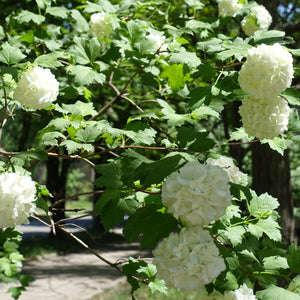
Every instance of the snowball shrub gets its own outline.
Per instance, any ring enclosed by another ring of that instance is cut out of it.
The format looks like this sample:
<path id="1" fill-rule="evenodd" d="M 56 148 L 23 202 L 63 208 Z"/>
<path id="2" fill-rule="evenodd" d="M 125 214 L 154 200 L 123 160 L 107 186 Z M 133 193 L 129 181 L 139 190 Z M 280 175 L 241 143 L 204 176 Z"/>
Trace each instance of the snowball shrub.
<path id="1" fill-rule="evenodd" d="M 185 221 L 188 226 L 201 226 L 206 225 L 224 215 L 227 207 L 231 204 L 231 199 L 229 182 L 229 178 L 226 171 L 217 166 L 201 164 L 197 161 L 193 161 L 187 163 L 177 171 L 172 173 L 167 179 L 162 188 L 162 203 L 168 208 L 168 212 L 172 213 L 175 217 Z"/>
<path id="2" fill-rule="evenodd" d="M 234 163 L 232 158 L 230 157 L 221 156 L 221 157 L 217 159 L 209 158 L 206 160 L 206 164 L 208 164 L 218 166 L 225 170 L 227 173 L 231 182 L 238 184 L 241 180 L 241 178 L 243 174 L 239 169 Z"/>
<path id="3" fill-rule="evenodd" d="M 238 3 L 238 0 L 220 0 L 218 3 L 219 15 L 223 17 L 224 17 L 231 16 L 229 17 L 235 16 L 235 15 L 243 6 L 243 5 Z"/>
<path id="4" fill-rule="evenodd" d="M 59 84 L 54 75 L 50 71 L 49 69 L 45 69 L 41 67 L 35 66 L 37 67 L 32 67 L 23 73 L 20 79 L 14 92 L 14 99 L 20 102 L 21 105 L 27 108 L 38 109 L 42 109 L 47 107 L 53 102 L 57 99 L 58 94 L 59 90 Z"/>
<path id="5" fill-rule="evenodd" d="M 272 17 L 268 11 L 264 6 L 260 5 L 258 6 L 252 7 L 249 14 L 245 16 L 241 23 L 241 26 L 244 32 L 247 36 L 249 36 L 253 35 L 255 31 L 262 30 L 268 30 L 272 22 Z"/>
<path id="6" fill-rule="evenodd" d="M 280 93 L 290 86 L 293 78 L 293 59 L 291 54 L 279 44 L 277 43 L 273 45 L 268 45 L 262 44 L 255 48 L 251 48 L 248 52 L 249 53 L 245 62 L 241 68 L 238 79 L 241 88 L 246 92 L 258 98 L 272 97 L 275 95 Z"/>
<path id="7" fill-rule="evenodd" d="M 203 230 L 199 227 L 192 227 L 188 228 L 183 228 L 178 235 L 177 233 L 172 233 L 166 238 L 161 241 L 153 252 L 154 257 L 153 262 L 157 268 L 157 276 L 165 281 L 167 285 L 180 289 L 186 292 L 194 290 L 201 290 L 203 286 L 209 283 L 217 277 L 226 267 L 223 258 L 219 256 L 219 251 L 214 243 L 213 239 L 208 232 Z"/>
<path id="8" fill-rule="evenodd" d="M 111 16 L 108 14 L 104 12 L 98 12 L 100 13 L 96 13 L 92 14 L 89 23 L 90 27 L 89 31 L 90 33 L 98 38 L 105 37 L 112 33 L 113 29 L 112 24 L 111 26 L 110 20 Z"/>
<path id="9" fill-rule="evenodd" d="M 35 184 L 32 180 L 30 176 L 26 175 L 21 175 L 17 172 L 18 173 L 4 173 L 0 174 L 0 228 L 9 227 L 15 227 L 15 226 L 28 223 L 28 217 L 34 213 L 35 209 L 35 199 L 36 189 Z"/>
<path id="10" fill-rule="evenodd" d="M 253 289 L 248 288 L 246 284 L 242 284 L 237 290 L 228 292 L 224 296 L 224 300 L 256 300 L 255 296 L 253 292 Z"/>
<path id="11" fill-rule="evenodd" d="M 239 109 L 239 112 L 242 118 L 243 126 L 246 132 L 250 136 L 255 136 L 260 139 L 272 139 L 277 136 L 284 132 L 287 128 L 290 108 L 285 100 L 279 96 L 275 96 L 271 99 L 267 98 L 259 99 L 252 97 L 246 97 L 242 102 L 242 104 Z"/>

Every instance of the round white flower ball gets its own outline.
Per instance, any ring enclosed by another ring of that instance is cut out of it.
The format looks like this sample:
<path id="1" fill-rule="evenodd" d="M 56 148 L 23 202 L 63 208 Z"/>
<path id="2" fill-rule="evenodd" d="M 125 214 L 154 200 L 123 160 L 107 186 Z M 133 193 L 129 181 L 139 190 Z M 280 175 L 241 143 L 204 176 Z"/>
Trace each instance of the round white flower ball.
<path id="1" fill-rule="evenodd" d="M 57 98 L 59 90 L 59 84 L 55 77 L 49 69 L 45 69 L 41 67 L 37 66 L 38 67 L 33 67 L 24 72 L 21 77 L 14 92 L 14 99 L 20 102 L 20 104 L 27 108 L 38 109 L 42 109 L 47 107 L 54 102 Z"/>
<path id="2" fill-rule="evenodd" d="M 113 29 L 112 24 L 111 26 L 110 20 L 111 16 L 108 14 L 104 12 L 98 12 L 100 13 L 95 13 L 92 15 L 91 16 L 89 23 L 90 27 L 89 31 L 90 33 L 98 38 L 105 37 L 112 33 Z"/>
<path id="3" fill-rule="evenodd" d="M 224 295 L 224 300 L 256 300 L 256 298 L 253 292 L 253 289 L 248 288 L 246 284 L 242 284 L 237 290 L 229 292 Z"/>
<path id="4" fill-rule="evenodd" d="M 279 96 L 275 96 L 271 99 L 267 98 L 259 99 L 252 97 L 246 97 L 242 102 L 242 104 L 239 109 L 239 112 L 242 118 L 242 122 L 246 132 L 250 136 L 255 136 L 260 139 L 272 139 L 284 132 L 287 128 L 290 109 L 286 101 Z"/>
<path id="5" fill-rule="evenodd" d="M 32 180 L 30 176 L 27 175 L 23 176 L 18 173 L 4 173 L 0 174 L 0 228 L 11 227 L 15 227 L 15 226 L 28 223 L 28 219 L 34 212 L 36 207 L 34 201 L 35 201 L 36 189 L 35 184 Z"/>
<path id="6" fill-rule="evenodd" d="M 268 30 L 272 22 L 272 17 L 268 11 L 264 6 L 260 5 L 252 8 L 251 7 L 250 13 L 246 16 L 244 18 L 241 23 L 241 26 L 244 32 L 247 36 L 249 36 L 253 35 L 255 31 L 262 30 Z"/>
<path id="7" fill-rule="evenodd" d="M 235 15 L 243 6 L 242 4 L 238 3 L 238 0 L 220 0 L 218 3 L 219 14 L 220 16 L 224 17 L 231 16 L 229 17 L 235 16 Z"/>
<path id="8" fill-rule="evenodd" d="M 217 166 L 201 164 L 197 161 L 193 161 L 187 163 L 177 171 L 172 173 L 167 179 L 162 188 L 162 203 L 168 208 L 168 212 L 172 213 L 175 217 L 185 221 L 188 226 L 201 226 L 206 225 L 224 215 L 227 207 L 231 204 L 231 199 L 229 182 L 229 178 L 227 172 Z"/>
<path id="9" fill-rule="evenodd" d="M 183 228 L 179 234 L 175 233 L 171 233 L 167 238 L 163 239 L 153 252 L 154 258 L 153 262 L 157 267 L 157 274 L 158 278 L 165 280 L 166 284 L 182 290 L 186 292 L 194 290 L 201 290 L 203 286 L 209 283 L 217 277 L 226 267 L 223 258 L 219 256 L 219 251 L 212 238 L 207 231 L 202 230 L 200 227 L 192 227 L 188 228 Z"/>
<path id="10" fill-rule="evenodd" d="M 244 91 L 258 98 L 271 98 L 275 95 L 280 93 L 290 86 L 292 81 L 294 71 L 293 68 L 293 59 L 291 54 L 279 44 L 277 43 L 271 46 L 262 44 L 255 48 L 249 49 L 246 61 L 240 70 L 238 80 L 241 87 Z"/>
<path id="11" fill-rule="evenodd" d="M 209 157 L 206 161 L 206 164 L 208 164 L 221 167 L 222 169 L 226 171 L 229 177 L 231 183 L 232 182 L 238 184 L 241 180 L 241 178 L 243 174 L 239 169 L 234 163 L 232 158 L 223 156 L 220 156 L 222 157 L 216 159 L 210 158 Z"/>

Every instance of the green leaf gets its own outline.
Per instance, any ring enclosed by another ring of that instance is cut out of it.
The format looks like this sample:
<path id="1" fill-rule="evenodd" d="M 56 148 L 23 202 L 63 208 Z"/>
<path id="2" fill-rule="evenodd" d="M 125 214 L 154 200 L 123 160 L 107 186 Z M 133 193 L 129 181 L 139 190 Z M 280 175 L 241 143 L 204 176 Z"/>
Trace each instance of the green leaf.
<path id="1" fill-rule="evenodd" d="M 127 125 L 126 130 L 124 133 L 125 134 L 132 139 L 135 143 L 139 144 L 143 144 L 150 145 L 155 143 L 155 136 L 157 132 L 147 124 L 143 122 L 139 121 L 133 121 L 135 122 L 131 122 Z"/>
<path id="2" fill-rule="evenodd" d="M 11 293 L 11 295 L 14 299 L 18 299 L 22 292 L 23 291 L 26 289 L 23 287 L 10 287 L 8 290 L 9 293 Z"/>
<path id="3" fill-rule="evenodd" d="M 285 32 L 284 31 L 270 30 L 257 30 L 253 35 L 253 39 L 255 44 L 266 44 L 270 45 L 271 44 L 278 43 L 283 44 L 284 42 L 284 41 L 283 37 L 285 36 Z"/>
<path id="4" fill-rule="evenodd" d="M 282 269 L 288 269 L 289 267 L 287 261 L 288 260 L 284 257 L 282 257 L 277 255 L 275 256 L 265 257 L 263 260 L 263 264 L 266 271 L 272 272 L 276 272 L 280 273 Z"/>
<path id="5" fill-rule="evenodd" d="M 62 52 L 51 52 L 53 53 L 41 55 L 35 59 L 34 63 L 40 66 L 47 68 L 55 68 L 63 66 L 63 65 L 59 60 L 58 62 L 58 58 L 63 58 L 67 56 Z"/>
<path id="6" fill-rule="evenodd" d="M 156 278 L 148 284 L 148 288 L 149 288 L 152 294 L 154 294 L 156 292 L 163 294 L 163 295 L 167 295 L 168 291 L 168 287 L 166 285 L 164 280 L 160 280 Z"/>
<path id="7" fill-rule="evenodd" d="M 195 32 L 199 32 L 199 33 L 204 29 L 211 29 L 211 24 L 207 22 L 204 22 L 196 20 L 190 20 L 186 22 L 185 27 L 189 29 L 190 29 Z M 192 2 L 192 0 L 189 0 L 189 2 Z M 201 3 L 201 5 L 205 5 L 203 4 Z"/>
<path id="8" fill-rule="evenodd" d="M 162 71 L 161 76 L 162 78 L 166 78 L 168 79 L 168 83 L 174 93 L 184 88 L 186 82 L 191 80 L 190 75 L 185 69 L 183 65 L 179 64 L 174 64 L 172 65 L 165 66 L 163 72 Z"/>
<path id="9" fill-rule="evenodd" d="M 235 184 L 230 182 L 230 186 L 231 186 L 230 190 L 231 194 L 232 195 L 236 198 L 240 200 L 245 196 L 248 201 L 252 201 L 251 200 L 253 196 L 250 189 L 247 187 L 243 186 L 239 184 Z"/>
<path id="10" fill-rule="evenodd" d="M 277 241 L 281 241 L 282 236 L 281 238 L 280 226 L 271 216 L 266 219 L 259 219 L 256 223 L 252 223 L 248 225 L 249 232 L 257 238 L 261 238 L 264 233 L 272 240 Z"/>
<path id="11" fill-rule="evenodd" d="M 278 287 L 274 285 L 270 285 L 267 289 L 260 291 L 257 292 L 256 295 L 259 299 L 266 300 L 281 300 L 285 299 L 292 300 L 300 300 L 300 295 L 298 295 L 289 291 L 285 290 L 284 288 Z"/>
<path id="12" fill-rule="evenodd" d="M 84 38 L 75 37 L 74 40 L 75 45 L 72 49 L 71 47 L 70 53 L 73 54 L 75 59 L 78 64 L 84 64 L 82 65 L 89 64 L 95 62 L 95 61 L 101 53 L 101 46 L 97 38 L 95 37 L 90 39 Z"/>
<path id="13" fill-rule="evenodd" d="M 290 291 L 300 295 L 300 275 L 297 275 L 290 283 L 288 289 Z"/>
<path id="14" fill-rule="evenodd" d="M 120 161 L 114 160 L 116 161 L 113 161 L 108 164 L 96 165 L 95 168 L 96 172 L 103 175 L 96 179 L 95 184 L 98 187 L 114 188 L 117 189 L 122 186 L 121 178 L 122 172 L 121 165 Z"/>
<path id="15" fill-rule="evenodd" d="M 225 50 L 224 50 L 216 55 L 216 58 L 219 60 L 224 61 L 228 59 L 233 56 L 235 56 L 238 61 L 241 61 L 243 58 L 248 56 L 248 50 L 252 48 L 252 46 L 248 44 L 242 39 L 238 37 L 232 43 L 228 41 L 229 42 L 226 42 L 224 46 Z"/>
<path id="16" fill-rule="evenodd" d="M 0 52 L 0 61 L 8 65 L 15 64 L 19 62 L 26 57 L 20 50 L 19 48 L 11 46 L 8 42 L 6 42 L 2 44 Z"/>
<path id="17" fill-rule="evenodd" d="M 290 53 L 291 51 L 292 55 L 296 56 L 300 56 L 300 49 L 288 49 Z"/>
<path id="18" fill-rule="evenodd" d="M 241 243 L 243 239 L 243 235 L 246 231 L 246 230 L 243 225 L 239 225 L 235 226 L 226 228 L 226 230 L 222 230 L 219 232 L 226 237 L 231 242 L 233 246 L 236 246 Z"/>
<path id="19" fill-rule="evenodd" d="M 211 91 L 211 87 L 197 87 L 199 88 L 192 89 L 192 90 L 189 95 L 190 97 L 190 99 L 187 104 L 188 108 L 193 110 L 198 108 L 202 106 L 204 104 L 209 105 L 211 101 L 212 95 Z"/>
<path id="20" fill-rule="evenodd" d="M 106 188 L 104 192 L 100 198 L 97 202 L 95 207 L 94 214 L 98 215 L 99 213 L 101 216 L 101 222 L 104 226 L 105 230 L 107 231 L 112 228 L 116 225 L 123 221 L 125 214 L 130 215 L 135 211 L 139 203 L 136 199 L 132 197 L 128 197 L 124 199 L 120 197 L 120 191 L 115 189 L 115 188 L 111 190 Z"/>
<path id="21" fill-rule="evenodd" d="M 16 19 L 18 23 L 28 23 L 32 21 L 34 23 L 38 25 L 39 25 L 45 21 L 45 17 L 41 15 L 33 13 L 27 10 L 23 10 L 14 18 Z"/>
<path id="22" fill-rule="evenodd" d="M 244 128 L 242 127 L 239 128 L 231 133 L 230 136 L 229 142 L 230 141 L 236 141 L 240 140 L 244 138 L 247 138 L 248 140 L 248 134 L 246 133 Z M 250 139 L 252 139 L 251 137 Z"/>
<path id="23" fill-rule="evenodd" d="M 152 184 L 158 184 L 179 166 L 183 161 L 182 156 L 178 154 L 174 155 L 165 157 L 158 161 L 147 163 L 143 162 L 133 173 L 133 180 L 140 180 L 141 184 L 145 186 L 148 186 Z"/>
<path id="24" fill-rule="evenodd" d="M 38 197 L 36 201 L 35 202 L 37 207 L 43 210 L 47 213 L 48 213 L 48 209 L 49 210 L 47 202 L 41 197 Z"/>
<path id="25" fill-rule="evenodd" d="M 288 133 L 292 133 L 296 135 L 294 136 L 293 137 L 293 138 L 296 137 L 296 138 L 299 137 L 298 134 L 300 130 L 300 120 L 297 108 L 290 108 L 289 120 L 288 129 Z"/>
<path id="26" fill-rule="evenodd" d="M 23 151 L 16 155 L 11 158 L 11 162 L 18 165 L 23 166 L 30 163 L 30 160 L 35 159 L 40 161 L 44 161 L 48 159 L 46 151 L 42 150 L 29 150 L 27 151 Z"/>
<path id="27" fill-rule="evenodd" d="M 291 105 L 295 105 L 299 106 L 300 104 L 300 92 L 296 90 L 293 88 L 288 88 L 283 92 L 281 94 L 282 96 L 287 99 L 288 103 Z"/>
<path id="28" fill-rule="evenodd" d="M 111 13 L 115 13 L 116 11 L 117 6 L 111 4 L 111 2 L 107 0 L 102 0 L 98 2 L 98 4 L 87 1 L 87 6 L 85 9 L 86 12 L 91 13 L 102 11 Z"/>
<path id="29" fill-rule="evenodd" d="M 194 52 L 180 52 L 178 53 L 172 53 L 170 57 L 170 63 L 173 64 L 186 64 L 190 69 L 197 68 L 201 63 L 201 61 Z"/>
<path id="30" fill-rule="evenodd" d="M 51 5 L 51 0 L 35 0 L 39 8 L 44 9 Z"/>
<path id="31" fill-rule="evenodd" d="M 46 13 L 50 14 L 50 15 L 64 19 L 66 19 L 68 16 L 68 12 L 69 12 L 67 8 L 62 6 L 54 6 L 52 7 L 48 6 L 46 10 Z"/>
<path id="32" fill-rule="evenodd" d="M 75 76 L 75 82 L 80 86 L 89 85 L 93 83 L 96 83 L 103 84 L 106 78 L 106 76 L 105 75 L 94 70 L 90 67 L 78 65 L 75 66 L 69 69 L 70 74 L 74 76 Z"/>
<path id="33" fill-rule="evenodd" d="M 127 280 L 130 284 L 132 288 L 132 293 L 139 288 L 139 283 L 137 270 L 141 267 L 145 267 L 147 264 L 147 263 L 141 260 L 138 260 L 132 257 L 129 257 L 129 261 L 128 264 L 123 265 L 122 270 L 123 273 L 126 277 L 127 275 Z"/>
<path id="34" fill-rule="evenodd" d="M 234 256 L 226 257 L 225 260 L 226 262 L 230 271 L 233 271 L 239 268 L 240 267 L 240 263 L 237 255 L 236 254 L 236 253 L 231 254 Z"/>
<path id="35" fill-rule="evenodd" d="M 84 150 L 88 152 L 91 152 L 94 148 L 95 147 L 91 144 L 83 144 L 76 142 L 72 140 L 65 140 L 59 144 L 62 146 L 66 147 L 68 154 L 72 154 L 78 151 Z"/>
<path id="36" fill-rule="evenodd" d="M 184 148 L 185 147 L 193 151 L 198 152 L 203 152 L 208 150 L 214 147 L 215 143 L 213 140 L 207 137 L 209 133 L 207 132 L 199 132 L 196 130 L 192 128 L 185 127 L 181 127 L 178 131 L 177 137 L 179 145 Z"/>
<path id="37" fill-rule="evenodd" d="M 177 225 L 176 219 L 171 215 L 166 213 L 162 213 L 159 211 L 162 207 L 161 204 L 153 204 L 140 208 L 132 215 L 128 219 L 126 223 L 123 231 L 124 235 L 128 242 L 132 242 L 136 240 L 141 233 L 142 237 L 140 243 L 140 249 L 153 247 L 163 238 L 167 236 L 176 229 Z M 151 224 L 151 226 L 148 225 Z"/>
<path id="38" fill-rule="evenodd" d="M 293 243 L 289 246 L 287 256 L 287 262 L 291 270 L 292 271 L 296 273 L 300 273 L 300 247 L 297 249 L 296 245 Z"/>
<path id="39" fill-rule="evenodd" d="M 287 149 L 287 144 L 284 138 L 279 137 L 275 137 L 275 138 L 271 140 L 272 139 L 267 139 L 261 140 L 261 143 L 264 144 L 266 143 L 269 144 L 270 148 L 276 151 L 280 154 L 283 155 L 285 150 Z"/>
<path id="40" fill-rule="evenodd" d="M 146 32 L 147 23 L 140 20 L 131 20 L 127 22 L 127 27 L 128 31 L 131 41 L 132 44 L 136 43 L 144 39 Z"/>
<path id="41" fill-rule="evenodd" d="M 162 113 L 166 116 L 163 117 L 168 120 L 168 124 L 172 126 L 180 126 L 185 122 L 193 123 L 192 119 L 190 115 L 191 114 L 177 114 L 173 108 L 165 101 L 160 99 L 158 99 L 157 102 L 161 105 L 162 109 Z"/>
<path id="42" fill-rule="evenodd" d="M 210 107 L 208 106 L 202 105 L 202 106 L 192 111 L 192 116 L 201 119 L 207 119 L 208 116 L 213 116 L 219 119 L 220 119 L 220 117 L 219 113 Z"/>
<path id="43" fill-rule="evenodd" d="M 77 32 L 87 32 L 89 29 L 89 25 L 85 18 L 82 15 L 77 9 L 72 9 L 71 11 L 71 15 L 75 24 L 73 27 Z"/>
<path id="44" fill-rule="evenodd" d="M 91 143 L 95 141 L 99 135 L 99 131 L 97 129 L 97 125 L 93 124 L 94 125 L 88 125 L 83 129 L 78 130 L 75 136 L 78 140 L 84 143 Z"/>
<path id="45" fill-rule="evenodd" d="M 94 116 L 98 113 L 94 110 L 93 103 L 87 103 L 80 101 L 76 101 L 76 103 L 72 104 L 62 104 L 62 106 L 56 105 L 56 110 L 64 114 L 71 114 L 75 116 L 80 116 L 84 117 L 89 116 Z"/>
<path id="46" fill-rule="evenodd" d="M 66 138 L 62 133 L 55 131 L 53 132 L 47 132 L 43 134 L 39 141 L 40 145 L 47 146 L 56 146 L 58 145 L 58 141 L 57 140 L 61 138 L 63 139 L 67 139 Z"/>
<path id="47" fill-rule="evenodd" d="M 145 276 L 145 278 L 151 278 L 155 277 L 155 276 L 157 272 L 156 266 L 153 264 L 149 264 L 146 266 L 142 266 L 138 268 L 140 269 L 137 269 L 137 273 L 138 273 Z"/>
<path id="48" fill-rule="evenodd" d="M 249 205 L 248 204 L 249 213 L 253 216 L 258 218 L 261 217 L 267 217 L 272 214 L 273 210 L 274 210 L 279 207 L 279 203 L 277 199 L 271 196 L 266 193 L 265 193 L 263 194 L 262 194 L 258 197 L 253 197 Z"/>

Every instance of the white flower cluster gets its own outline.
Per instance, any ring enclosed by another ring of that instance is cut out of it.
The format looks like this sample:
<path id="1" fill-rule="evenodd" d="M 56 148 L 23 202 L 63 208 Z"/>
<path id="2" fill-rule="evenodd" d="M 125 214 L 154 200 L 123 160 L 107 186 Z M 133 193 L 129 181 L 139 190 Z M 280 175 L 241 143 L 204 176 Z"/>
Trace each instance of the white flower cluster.
<path id="1" fill-rule="evenodd" d="M 246 16 L 244 18 L 241 23 L 241 26 L 244 32 L 247 36 L 249 36 L 253 35 L 255 31 L 262 30 L 268 30 L 272 22 L 272 17 L 268 11 L 264 6 L 260 5 L 254 7 L 250 9 L 250 13 Z"/>
<path id="2" fill-rule="evenodd" d="M 38 109 L 42 109 L 47 107 L 54 102 L 57 98 L 59 90 L 59 84 L 55 77 L 49 69 L 45 69 L 39 66 L 30 68 L 22 74 L 22 75 L 14 92 L 14 99 L 20 102 L 20 104 L 27 108 Z"/>
<path id="3" fill-rule="evenodd" d="M 230 205 L 231 201 L 229 178 L 226 171 L 217 166 L 201 164 L 197 161 L 193 161 L 187 163 L 180 169 L 169 176 L 162 188 L 162 202 L 175 217 L 185 221 L 188 226 L 200 226 L 207 225 L 211 222 L 218 219 L 225 214 L 226 208 Z"/>
<path id="4" fill-rule="evenodd" d="M 286 102 L 277 95 L 290 86 L 293 76 L 293 62 L 292 55 L 278 43 L 272 45 L 268 45 L 262 44 L 255 48 L 250 49 L 247 59 L 240 71 L 238 80 L 240 85 L 243 90 L 251 95 L 251 96 L 244 99 L 239 110 L 245 130 L 250 136 L 255 136 L 260 139 L 271 139 L 282 133 L 287 129 L 289 113 L 289 108 Z"/>
<path id="5" fill-rule="evenodd" d="M 256 298 L 253 292 L 253 289 L 248 288 L 246 284 L 244 284 L 240 286 L 239 289 L 235 290 L 236 291 L 231 291 L 225 294 L 223 298 L 225 300 L 256 300 Z"/>
<path id="6" fill-rule="evenodd" d="M 0 228 L 10 227 L 14 227 L 21 224 L 28 223 L 28 217 L 34 213 L 36 207 L 34 202 L 35 198 L 36 191 L 35 184 L 32 180 L 30 176 L 23 176 L 18 173 L 4 173 L 0 175 Z"/>
<path id="7" fill-rule="evenodd" d="M 229 177 L 230 181 L 230 182 L 238 184 L 241 180 L 241 178 L 243 174 L 239 169 L 234 163 L 232 158 L 230 157 L 221 156 L 221 157 L 217 159 L 209 158 L 206 160 L 206 164 L 208 164 L 221 167 L 222 169 L 226 171 Z"/>
<path id="8" fill-rule="evenodd" d="M 112 33 L 113 29 L 113 28 L 110 22 L 111 16 L 108 14 L 104 12 L 98 12 L 100 13 L 96 13 L 92 14 L 89 23 L 90 27 L 89 31 L 90 33 L 98 38 L 105 37 Z"/>
<path id="9" fill-rule="evenodd" d="M 226 208 L 230 205 L 231 201 L 229 178 L 228 174 L 221 167 L 208 164 L 201 164 L 197 161 L 192 161 L 187 163 L 181 168 L 177 172 L 173 172 L 167 179 L 162 188 L 162 203 L 167 206 L 168 212 L 173 213 L 174 217 L 179 218 L 186 223 L 187 227 L 183 228 L 179 234 L 175 233 L 171 233 L 167 238 L 163 239 L 153 252 L 154 258 L 154 263 L 157 267 L 158 277 L 164 279 L 167 284 L 184 291 L 197 290 L 201 290 L 203 285 L 207 284 L 217 277 L 226 267 L 223 258 L 221 257 L 213 239 L 207 231 L 203 230 L 203 226 L 223 216 L 226 212 Z"/>
<path id="10" fill-rule="evenodd" d="M 192 227 L 190 228 L 183 228 L 179 234 L 172 233 L 166 238 L 161 241 L 161 242 L 153 252 L 154 256 L 153 262 L 157 267 L 158 277 L 165 280 L 166 284 L 182 290 L 186 292 L 193 290 L 201 290 L 204 285 L 209 283 L 219 275 L 226 267 L 223 258 L 219 256 L 219 251 L 214 243 L 213 239 L 208 232 L 199 227 Z"/>
<path id="11" fill-rule="evenodd" d="M 228 17 L 226 16 L 233 17 L 234 17 L 237 12 L 243 7 L 243 5 L 238 3 L 238 0 L 220 0 L 218 3 L 219 15 L 223 17 Z"/>
<path id="12" fill-rule="evenodd" d="M 242 104 L 239 110 L 245 130 L 250 136 L 255 136 L 260 139 L 272 139 L 277 136 L 283 133 L 287 129 L 289 113 L 290 109 L 286 101 L 279 96 L 274 96 L 273 99 L 264 98 L 262 99 L 258 99 L 254 97 L 249 97 L 244 99 Z"/>
<path id="13" fill-rule="evenodd" d="M 294 71 L 293 70 L 293 59 L 291 54 L 279 44 L 277 43 L 271 46 L 269 45 L 262 44 L 255 48 L 249 49 L 247 59 L 240 71 L 238 80 L 241 87 L 244 91 L 258 98 L 266 97 L 271 98 L 275 95 L 284 91 L 287 87 L 291 85 Z"/>

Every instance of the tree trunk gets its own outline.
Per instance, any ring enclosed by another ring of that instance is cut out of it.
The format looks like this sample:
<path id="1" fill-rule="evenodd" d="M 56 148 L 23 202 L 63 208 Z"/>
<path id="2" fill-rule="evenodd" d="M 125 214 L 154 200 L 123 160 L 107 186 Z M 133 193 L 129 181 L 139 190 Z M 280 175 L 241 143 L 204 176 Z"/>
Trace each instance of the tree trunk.
<path id="1" fill-rule="evenodd" d="M 57 201 L 66 197 L 66 185 L 67 175 L 68 169 L 72 161 L 66 160 L 61 161 L 56 158 L 49 157 L 47 163 L 47 181 L 46 185 L 50 192 L 54 196 L 50 199 L 52 204 L 53 204 Z M 55 206 L 55 210 L 53 212 L 53 221 L 56 222 L 61 220 L 65 218 L 65 202 L 62 202 Z M 56 231 L 56 238 L 63 238 L 64 236 L 63 231 Z M 51 232 L 50 236 L 54 237 L 54 232 Z"/>
<path id="2" fill-rule="evenodd" d="M 282 231 L 285 243 L 289 244 L 294 241 L 296 242 L 295 231 L 295 220 L 293 214 L 294 202 L 293 204 L 289 159 L 289 150 L 285 151 L 283 156 L 271 149 L 268 144 L 252 143 L 252 162 L 253 188 L 256 192 L 259 195 L 266 192 L 279 200 L 280 206 L 278 210 L 281 216 L 281 224 L 283 229 Z"/>

